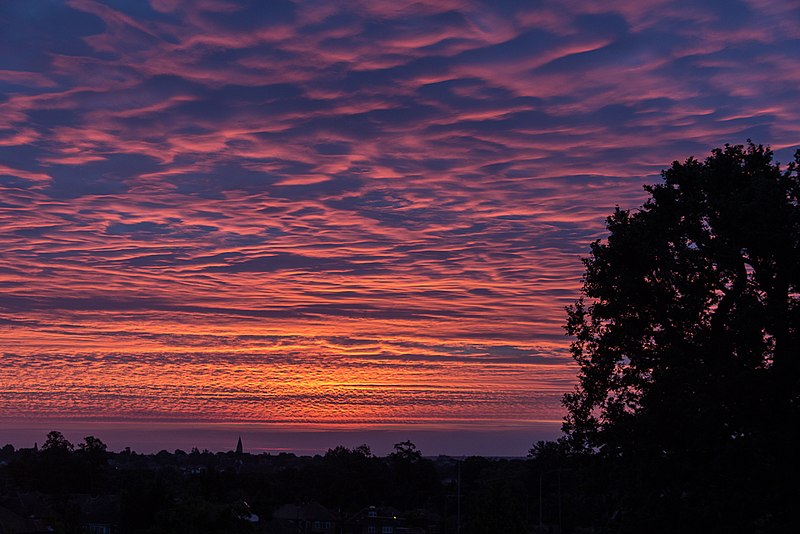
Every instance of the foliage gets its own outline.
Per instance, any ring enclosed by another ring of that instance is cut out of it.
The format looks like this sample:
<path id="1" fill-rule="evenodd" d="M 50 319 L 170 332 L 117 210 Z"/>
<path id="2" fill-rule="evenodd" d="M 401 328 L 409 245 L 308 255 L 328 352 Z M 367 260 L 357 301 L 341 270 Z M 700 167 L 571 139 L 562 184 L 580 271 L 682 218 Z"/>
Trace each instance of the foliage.
<path id="1" fill-rule="evenodd" d="M 17 510 L 24 516 L 37 515 L 59 532 L 84 532 L 88 513 L 101 511 L 117 525 L 116 532 L 133 534 L 179 532 L 269 532 L 269 519 L 281 505 L 317 502 L 338 516 L 337 530 L 346 532 L 357 527 L 344 523 L 371 505 L 396 510 L 400 527 L 431 532 L 462 532 L 466 534 L 530 533 L 543 517 L 544 527 L 569 532 L 591 524 L 594 492 L 584 486 L 585 479 L 594 478 L 594 471 L 584 478 L 579 456 L 572 454 L 563 443 L 537 443 L 530 459 L 492 459 L 475 457 L 459 460 L 445 456 L 429 459 L 411 442 L 399 443 L 394 455 L 375 457 L 367 446 L 332 448 L 323 455 L 307 456 L 212 452 L 138 454 L 128 449 L 111 453 L 99 439 L 88 437 L 54 464 L 47 450 L 3 448 L 9 465 L 0 464 L 0 506 L 20 506 L 22 494 L 43 505 L 32 510 Z M 88 450 L 102 452 L 102 460 L 94 464 Z M 247 521 L 251 513 L 261 518 L 262 524 Z"/>
<path id="2" fill-rule="evenodd" d="M 394 461 L 399 462 L 416 463 L 422 459 L 421 451 L 418 450 L 415 444 L 410 441 L 404 441 L 394 445 L 394 451 L 390 453 L 389 458 Z"/>
<path id="3" fill-rule="evenodd" d="M 431 499 L 437 498 L 441 488 L 433 463 L 422 456 L 422 452 L 410 441 L 405 441 L 394 445 L 394 451 L 387 457 L 392 476 L 392 485 L 389 497 L 403 509 L 423 508 Z"/>
<path id="4" fill-rule="evenodd" d="M 718 530 L 723 523 L 752 531 L 771 524 L 776 528 L 786 518 L 780 504 L 787 495 L 774 489 L 782 481 L 780 471 L 796 463 L 785 427 L 798 421 L 800 362 L 800 152 L 784 172 L 773 161 L 770 149 L 750 143 L 746 146 L 724 146 L 702 162 L 691 158 L 664 171 L 662 183 L 645 188 L 650 197 L 638 212 L 617 209 L 607 220 L 608 240 L 594 242 L 586 260 L 582 299 L 568 309 L 567 333 L 575 337 L 570 349 L 580 368 L 578 386 L 563 399 L 568 412 L 564 428 L 574 449 L 596 451 L 615 470 L 618 514 L 631 531 L 683 528 L 687 522 L 706 523 Z M 730 511 L 720 510 L 725 500 Z"/>
<path id="5" fill-rule="evenodd" d="M 61 532 L 81 531 L 86 515 L 86 503 L 111 502 L 119 532 L 141 533 L 172 532 L 252 532 L 257 527 L 247 520 L 251 513 L 268 522 L 273 511 L 282 505 L 317 501 L 346 520 L 370 505 L 388 506 L 408 512 L 416 521 L 426 525 L 429 517 L 436 518 L 442 504 L 440 480 L 432 461 L 425 459 L 413 443 L 406 442 L 401 449 L 410 453 L 391 458 L 374 456 L 366 444 L 352 449 L 341 446 L 331 449 L 324 456 L 298 457 L 293 454 L 259 455 L 194 451 L 190 454 L 162 450 L 156 454 L 137 454 L 128 448 L 118 453 L 110 452 L 100 439 L 90 436 L 74 448 L 59 432 L 52 432 L 43 450 L 1 448 L 8 465 L 0 464 L 0 507 L 6 502 L 19 503 L 18 494 L 32 495 L 48 512 L 36 515 Z"/>
<path id="6" fill-rule="evenodd" d="M 338 509 L 344 509 L 350 507 L 362 508 L 375 503 L 370 501 L 382 493 L 382 483 L 388 476 L 387 470 L 380 459 L 372 455 L 370 448 L 366 445 L 361 445 L 351 450 L 343 446 L 338 446 L 327 451 L 323 458 L 315 477 L 316 481 L 311 483 L 322 492 L 314 497 L 318 500 L 327 500 Z"/>
<path id="7" fill-rule="evenodd" d="M 66 439 L 61 432 L 56 431 L 52 431 L 47 434 L 46 440 L 42 446 L 42 451 L 48 451 L 54 453 L 65 453 L 72 452 L 74 448 L 73 444 Z"/>
<path id="8" fill-rule="evenodd" d="M 102 455 L 106 453 L 107 449 L 106 444 L 99 439 L 93 436 L 88 436 L 84 438 L 84 442 L 79 444 L 78 447 L 79 450 L 89 455 Z"/>

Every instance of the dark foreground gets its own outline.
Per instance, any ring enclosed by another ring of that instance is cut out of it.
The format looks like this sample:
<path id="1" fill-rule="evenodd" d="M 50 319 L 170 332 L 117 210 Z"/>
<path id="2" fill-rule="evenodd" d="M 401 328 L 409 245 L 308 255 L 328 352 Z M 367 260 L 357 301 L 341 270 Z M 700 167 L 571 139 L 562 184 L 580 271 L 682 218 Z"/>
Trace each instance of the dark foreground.
<path id="1" fill-rule="evenodd" d="M 679 484 L 657 488 L 665 464 L 644 470 L 601 459 L 601 454 L 572 454 L 563 442 L 538 442 L 525 459 L 426 457 L 410 442 L 399 443 L 387 457 L 373 456 L 366 445 L 352 449 L 337 447 L 322 455 L 299 457 L 293 454 L 248 454 L 240 446 L 230 452 L 181 451 L 138 454 L 133 451 L 109 452 L 100 440 L 89 436 L 75 447 L 58 432 L 51 432 L 43 446 L 17 450 L 9 444 L 0 450 L 0 534 L 73 533 L 108 534 L 145 533 L 385 534 L 507 534 L 637 532 L 796 532 L 790 503 L 798 488 L 778 489 L 770 469 L 758 469 L 759 480 L 745 475 L 755 467 L 743 465 L 728 474 L 728 485 L 706 476 L 714 466 L 695 465 L 695 481 L 689 481 L 690 474 L 673 471 Z M 775 495 L 785 496 L 775 503 Z"/>
<path id="2" fill-rule="evenodd" d="M 510 533 L 581 531 L 592 521 L 591 508 L 578 495 L 587 493 L 573 471 L 546 454 L 526 459 L 453 458 L 449 457 L 425 458 L 411 442 L 400 443 L 388 457 L 373 457 L 368 447 L 330 449 L 325 455 L 299 457 L 293 454 L 249 454 L 240 450 L 218 453 L 196 450 L 138 454 L 132 451 L 108 452 L 102 441 L 90 437 L 75 447 L 56 432 L 41 447 L 16 450 L 8 444 L 0 453 L 0 533 L 43 532 L 86 533 L 379 533 L 383 534 Z"/>

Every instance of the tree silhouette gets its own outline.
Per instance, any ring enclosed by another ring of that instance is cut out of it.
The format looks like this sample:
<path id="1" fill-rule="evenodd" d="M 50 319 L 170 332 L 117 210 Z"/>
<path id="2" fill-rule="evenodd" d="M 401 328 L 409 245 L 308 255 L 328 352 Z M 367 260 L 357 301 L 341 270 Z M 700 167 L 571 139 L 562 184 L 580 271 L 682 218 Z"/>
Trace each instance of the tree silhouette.
<path id="1" fill-rule="evenodd" d="M 730 524 L 734 531 L 779 530 L 787 521 L 788 492 L 776 489 L 788 479 L 797 462 L 789 436 L 799 420 L 800 346 L 800 150 L 785 171 L 772 162 L 772 150 L 748 141 L 748 146 L 724 146 L 702 162 L 691 158 L 662 172 L 663 183 L 645 187 L 650 199 L 636 212 L 618 209 L 607 219 L 608 240 L 591 244 L 582 291 L 584 297 L 568 309 L 567 333 L 575 338 L 570 349 L 580 368 L 578 386 L 563 399 L 568 413 L 563 427 L 575 449 L 595 452 L 614 468 L 619 498 L 613 513 L 629 531 L 660 531 L 705 523 L 713 530 Z"/>
<path id="2" fill-rule="evenodd" d="M 416 463 L 422 459 L 422 454 L 415 444 L 409 440 L 407 441 L 401 442 L 394 445 L 394 451 L 389 454 L 389 459 L 395 462 Z"/>
<path id="3" fill-rule="evenodd" d="M 404 441 L 394 445 L 394 451 L 387 456 L 388 465 L 392 473 L 392 493 L 391 500 L 404 509 L 422 508 L 428 500 L 435 497 L 440 488 L 439 482 L 434 465 L 430 460 L 423 457 L 422 453 L 412 441 Z"/>
<path id="4" fill-rule="evenodd" d="M 72 452 L 74 448 L 73 444 L 67 440 L 61 432 L 57 431 L 52 431 L 47 434 L 46 440 L 42 446 L 41 451 L 53 454 L 66 454 Z"/>
<path id="5" fill-rule="evenodd" d="M 89 456 L 104 456 L 107 451 L 107 445 L 101 440 L 93 436 L 86 436 L 83 443 L 78 444 L 78 450 Z"/>
<path id="6" fill-rule="evenodd" d="M 383 495 L 382 483 L 388 476 L 388 471 L 381 461 L 376 457 L 372 455 L 370 448 L 366 445 L 361 445 L 352 449 L 340 445 L 327 451 L 314 474 L 312 484 L 318 493 L 314 497 L 322 502 L 353 513 L 375 502 Z"/>

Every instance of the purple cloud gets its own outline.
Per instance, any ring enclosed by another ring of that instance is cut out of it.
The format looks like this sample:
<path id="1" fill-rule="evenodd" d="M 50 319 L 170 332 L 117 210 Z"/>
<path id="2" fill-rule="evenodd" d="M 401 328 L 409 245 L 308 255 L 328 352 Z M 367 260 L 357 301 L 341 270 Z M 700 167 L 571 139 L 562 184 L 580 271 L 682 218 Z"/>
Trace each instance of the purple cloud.
<path id="1" fill-rule="evenodd" d="M 784 163 L 800 144 L 797 104 L 800 79 L 800 7 L 778 0 L 697 3 L 680 0 L 583 2 L 368 1 L 340 4 L 317 1 L 256 2 L 153 0 L 149 3 L 75 1 L 9 4 L 0 8 L 0 122 L 0 329 L 1 335 L 0 409 L 8 423 L 34 417 L 58 419 L 193 420 L 203 413 L 213 420 L 343 425 L 401 423 L 516 427 L 537 419 L 558 427 L 560 394 L 570 386 L 574 372 L 561 327 L 564 307 L 576 297 L 587 243 L 603 235 L 603 218 L 617 205 L 634 208 L 643 200 L 642 188 L 673 160 L 705 155 L 711 147 L 747 139 L 772 145 Z M 269 395 L 258 383 L 260 373 L 268 373 Z"/>

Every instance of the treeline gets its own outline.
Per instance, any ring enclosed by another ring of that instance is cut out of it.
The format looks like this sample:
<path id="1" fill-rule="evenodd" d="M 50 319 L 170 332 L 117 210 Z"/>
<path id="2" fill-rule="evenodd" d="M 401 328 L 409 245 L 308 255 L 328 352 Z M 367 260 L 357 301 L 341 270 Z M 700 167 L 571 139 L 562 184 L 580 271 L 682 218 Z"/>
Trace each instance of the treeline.
<path id="1" fill-rule="evenodd" d="M 571 455 L 558 443 L 538 442 L 527 459 L 424 457 L 412 442 L 398 443 L 387 457 L 374 456 L 367 445 L 354 448 L 336 447 L 321 455 L 299 457 L 293 454 L 254 454 L 231 452 L 181 451 L 140 454 L 130 450 L 110 452 L 101 440 L 90 436 L 75 447 L 58 432 L 53 432 L 39 449 L 18 449 L 7 444 L 0 452 L 0 510 L 36 516 L 42 527 L 65 533 L 97 531 L 97 525 L 109 525 L 114 533 L 270 532 L 270 521 L 275 511 L 288 504 L 318 503 L 343 521 L 369 506 L 388 507 L 401 517 L 397 532 L 434 533 L 486 533 L 571 532 L 584 531 L 604 514 L 602 500 L 593 496 L 591 466 Z M 332 532 L 343 532 L 342 528 L 334 526 Z M 27 501 L 29 509 L 20 508 Z"/>

